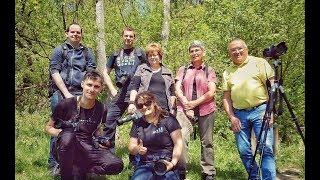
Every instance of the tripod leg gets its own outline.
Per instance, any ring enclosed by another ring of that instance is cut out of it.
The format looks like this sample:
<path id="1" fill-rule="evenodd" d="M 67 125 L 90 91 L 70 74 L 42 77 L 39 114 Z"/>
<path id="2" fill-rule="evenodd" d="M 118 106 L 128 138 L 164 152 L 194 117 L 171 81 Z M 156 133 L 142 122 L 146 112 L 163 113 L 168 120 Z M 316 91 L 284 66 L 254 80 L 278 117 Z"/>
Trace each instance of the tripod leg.
<path id="1" fill-rule="evenodd" d="M 259 165 L 260 169 L 259 174 L 260 172 L 260 178 L 263 179 L 270 179 L 268 178 L 275 179 L 276 177 L 276 172 L 274 155 L 273 148 L 274 136 L 273 132 L 273 128 L 268 125 L 270 123 L 266 123 L 266 124 L 263 129 L 263 135 L 261 138 L 261 146 L 259 147 L 260 157 Z"/>
<path id="2" fill-rule="evenodd" d="M 262 123 L 259 133 L 258 137 L 256 137 L 257 144 L 256 145 L 252 160 L 250 163 L 250 169 L 248 179 L 249 180 L 253 177 L 251 177 L 252 171 L 254 168 L 254 166 L 257 153 L 258 155 L 258 150 L 261 148 L 258 148 L 262 145 L 260 144 L 265 142 L 263 140 L 261 143 L 261 139 L 264 127 L 266 123 L 264 119 L 262 122 Z M 259 173 L 260 175 L 262 174 L 260 173 Z M 261 156 L 260 159 L 261 161 Z M 259 172 L 261 171 L 260 169 Z M 266 138 L 266 135 L 265 136 Z M 260 166 L 261 168 L 261 165 Z"/>
<path id="3" fill-rule="evenodd" d="M 291 117 L 291 118 L 295 124 L 298 132 L 302 139 L 305 146 L 305 139 L 299 124 L 298 125 L 297 119 L 293 111 L 292 107 L 289 102 L 282 86 L 279 86 L 280 92 L 280 94 L 284 99 L 290 113 Z"/>

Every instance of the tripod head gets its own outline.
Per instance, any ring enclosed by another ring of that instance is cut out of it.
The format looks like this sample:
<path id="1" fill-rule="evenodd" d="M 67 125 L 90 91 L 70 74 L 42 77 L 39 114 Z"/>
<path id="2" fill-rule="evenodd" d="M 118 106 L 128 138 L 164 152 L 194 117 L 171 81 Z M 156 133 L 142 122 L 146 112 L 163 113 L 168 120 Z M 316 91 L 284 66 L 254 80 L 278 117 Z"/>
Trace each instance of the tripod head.
<path id="1" fill-rule="evenodd" d="M 273 64 L 274 72 L 275 72 L 274 83 L 276 87 L 276 88 L 281 87 L 282 87 L 283 82 L 282 73 L 282 63 L 279 57 L 284 54 L 285 54 L 288 48 L 287 47 L 285 43 L 286 42 L 282 42 L 277 45 L 272 45 L 269 47 L 264 49 L 263 54 L 264 58 L 268 59 L 266 60 L 270 60 L 273 59 L 274 60 L 272 64 Z M 283 111 L 283 99 L 282 97 L 276 89 L 273 96 L 274 100 L 273 107 L 274 115 L 277 116 L 278 116 L 282 115 Z M 269 86 L 269 98 L 270 96 L 271 86 L 270 88 Z M 280 67 L 280 73 L 278 69 L 278 68 Z M 278 108 L 276 108 L 276 105 L 278 105 Z"/>

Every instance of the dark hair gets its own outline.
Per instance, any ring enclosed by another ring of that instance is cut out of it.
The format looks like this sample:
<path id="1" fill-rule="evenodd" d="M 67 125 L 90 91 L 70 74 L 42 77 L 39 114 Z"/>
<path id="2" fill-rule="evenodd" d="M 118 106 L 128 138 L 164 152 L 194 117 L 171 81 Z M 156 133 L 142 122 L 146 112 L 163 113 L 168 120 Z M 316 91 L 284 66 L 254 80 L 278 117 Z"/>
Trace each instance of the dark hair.
<path id="1" fill-rule="evenodd" d="M 136 107 L 138 103 L 144 104 L 145 103 L 148 101 L 151 101 L 155 106 L 155 116 L 159 117 L 159 120 L 165 117 L 166 116 L 168 116 L 168 112 L 165 110 L 163 110 L 157 102 L 157 100 L 154 94 L 153 94 L 149 91 L 144 91 L 140 93 L 136 96 L 135 103 Z"/>
<path id="2" fill-rule="evenodd" d="M 97 80 L 99 79 L 101 83 L 102 86 L 104 84 L 104 80 L 102 75 L 101 75 L 99 71 L 95 70 L 88 70 L 85 75 L 84 74 L 83 81 L 84 81 L 88 79 Z"/>
<path id="3" fill-rule="evenodd" d="M 132 31 L 134 35 L 134 38 L 136 36 L 135 32 L 133 28 L 129 26 L 127 26 L 123 28 L 121 35 L 123 36 L 125 30 L 126 31 Z"/>
<path id="4" fill-rule="evenodd" d="M 80 27 L 81 31 L 82 34 L 82 28 L 80 24 L 76 22 L 72 22 L 72 23 L 68 25 L 65 31 L 65 32 L 69 32 L 71 26 L 74 25 L 78 25 Z"/>

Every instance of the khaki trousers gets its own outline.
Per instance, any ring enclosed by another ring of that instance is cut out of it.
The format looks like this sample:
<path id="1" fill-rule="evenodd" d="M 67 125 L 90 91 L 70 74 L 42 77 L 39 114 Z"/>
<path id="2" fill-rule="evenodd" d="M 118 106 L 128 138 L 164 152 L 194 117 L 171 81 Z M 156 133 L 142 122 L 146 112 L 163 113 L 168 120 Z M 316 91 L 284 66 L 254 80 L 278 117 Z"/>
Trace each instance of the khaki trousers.
<path id="1" fill-rule="evenodd" d="M 216 175 L 216 172 L 214 164 L 214 160 L 213 137 L 213 130 L 214 124 L 215 114 L 214 112 L 205 116 L 201 116 L 196 123 L 198 123 L 199 127 L 200 138 L 201 144 L 201 158 L 200 162 L 201 168 L 203 173 L 210 175 Z M 184 112 L 182 112 L 178 111 L 176 117 L 182 129 L 183 148 L 180 160 L 179 161 L 178 166 L 182 168 L 182 170 L 186 170 L 187 169 L 188 155 L 188 143 L 193 132 L 193 127 L 192 123 L 188 117 L 186 116 Z"/>

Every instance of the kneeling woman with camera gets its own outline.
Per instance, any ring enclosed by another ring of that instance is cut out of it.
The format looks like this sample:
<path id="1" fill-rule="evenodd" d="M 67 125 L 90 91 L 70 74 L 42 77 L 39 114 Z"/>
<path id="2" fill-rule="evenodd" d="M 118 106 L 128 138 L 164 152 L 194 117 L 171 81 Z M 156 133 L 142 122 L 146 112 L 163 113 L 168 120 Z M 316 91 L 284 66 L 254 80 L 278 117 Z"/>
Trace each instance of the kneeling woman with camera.
<path id="1" fill-rule="evenodd" d="M 137 180 L 144 179 L 142 180 L 155 179 L 168 179 L 172 180 L 179 179 L 179 173 L 174 169 L 180 157 L 182 150 L 182 144 L 181 127 L 175 117 L 169 113 L 161 109 L 154 95 L 148 91 L 144 91 L 137 95 L 135 102 L 137 109 L 141 112 L 144 117 L 142 121 L 134 122 L 130 134 L 129 152 L 132 155 L 140 156 L 140 160 L 135 167 L 134 173 L 131 178 L 133 180 Z"/>

